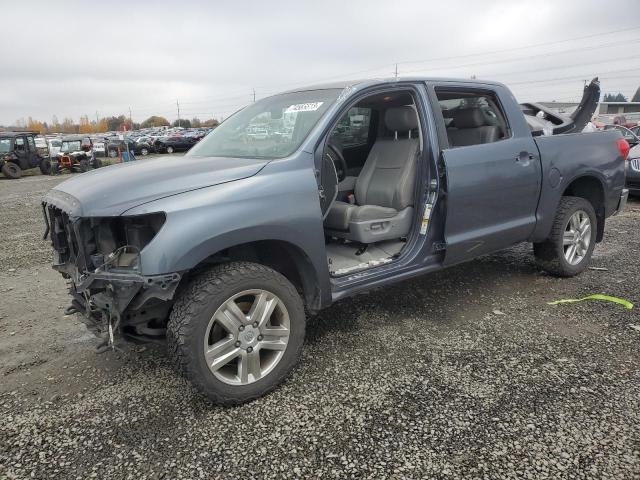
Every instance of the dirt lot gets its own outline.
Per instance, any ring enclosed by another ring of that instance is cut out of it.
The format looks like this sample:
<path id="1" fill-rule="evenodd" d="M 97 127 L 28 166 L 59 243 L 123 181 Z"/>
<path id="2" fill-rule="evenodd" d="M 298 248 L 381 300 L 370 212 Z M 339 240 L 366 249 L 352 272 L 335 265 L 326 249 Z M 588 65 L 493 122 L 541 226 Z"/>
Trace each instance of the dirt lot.
<path id="1" fill-rule="evenodd" d="M 161 347 L 133 347 L 122 353 L 93 354 L 95 341 L 75 318 L 63 316 L 67 301 L 63 279 L 49 267 L 50 248 L 43 240 L 39 198 L 62 179 L 34 175 L 17 181 L 0 180 L 0 387 L 0 478 L 221 478 L 326 477 L 623 478 L 640 478 L 640 202 L 632 202 L 624 214 L 609 221 L 605 241 L 596 248 L 592 269 L 575 279 L 558 280 L 536 271 L 528 244 L 435 274 L 339 303 L 311 320 L 301 365 L 280 389 L 263 399 L 234 409 L 212 406 L 175 375 Z M 549 300 L 578 297 L 593 293 L 606 293 L 628 299 L 639 306 L 630 311 L 614 304 L 591 302 L 558 306 L 546 305 Z"/>

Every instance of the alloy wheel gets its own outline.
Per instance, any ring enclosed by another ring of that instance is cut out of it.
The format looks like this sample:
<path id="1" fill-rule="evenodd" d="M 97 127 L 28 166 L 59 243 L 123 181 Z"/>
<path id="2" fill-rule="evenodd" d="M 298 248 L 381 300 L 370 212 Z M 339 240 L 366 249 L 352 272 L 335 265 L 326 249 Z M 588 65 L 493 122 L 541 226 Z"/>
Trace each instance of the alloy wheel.
<path id="1" fill-rule="evenodd" d="M 563 236 L 563 248 L 566 261 L 571 265 L 577 265 L 584 259 L 587 254 L 591 241 L 591 222 L 587 213 L 582 210 L 578 210 L 571 215 L 565 228 Z"/>
<path id="2" fill-rule="evenodd" d="M 290 334 L 290 317 L 282 300 L 274 294 L 265 290 L 255 289 L 241 292 L 226 300 L 217 310 L 210 320 L 205 332 L 204 345 L 204 358 L 210 370 L 218 380 L 231 385 L 247 385 L 257 381 L 270 373 L 281 360 L 286 350 Z"/>

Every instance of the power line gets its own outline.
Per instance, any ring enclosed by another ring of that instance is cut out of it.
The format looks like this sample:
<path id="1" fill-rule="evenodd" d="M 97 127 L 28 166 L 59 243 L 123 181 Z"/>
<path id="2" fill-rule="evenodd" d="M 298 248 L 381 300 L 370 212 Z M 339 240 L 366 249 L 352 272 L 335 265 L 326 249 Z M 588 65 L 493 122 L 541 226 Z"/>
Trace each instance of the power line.
<path id="1" fill-rule="evenodd" d="M 420 60 L 397 62 L 400 64 L 423 63 L 442 60 L 466 58 L 485 55 L 490 55 L 533 48 L 561 43 L 563 43 L 601 36 L 613 34 L 640 29 L 640 27 L 628 27 L 630 28 L 621 29 L 570 38 L 562 40 L 545 42 L 523 46 L 491 51 L 463 55 L 442 57 Z"/>
<path id="2" fill-rule="evenodd" d="M 454 69 L 492 64 L 509 63 L 514 62 L 529 61 L 530 59 L 537 58 L 549 57 L 549 56 L 576 52 L 579 51 L 585 51 L 585 47 L 578 47 L 570 49 L 554 52 L 547 52 L 528 56 L 525 58 L 513 58 L 490 61 L 486 61 L 464 64 L 460 64 L 452 66 L 433 67 L 429 67 L 430 70 Z M 640 42 L 640 38 L 636 38 L 628 41 L 614 42 L 597 46 L 591 46 L 590 49 L 606 48 L 612 46 L 626 45 Z M 402 73 L 410 73 L 426 70 L 423 68 L 405 71 Z"/>

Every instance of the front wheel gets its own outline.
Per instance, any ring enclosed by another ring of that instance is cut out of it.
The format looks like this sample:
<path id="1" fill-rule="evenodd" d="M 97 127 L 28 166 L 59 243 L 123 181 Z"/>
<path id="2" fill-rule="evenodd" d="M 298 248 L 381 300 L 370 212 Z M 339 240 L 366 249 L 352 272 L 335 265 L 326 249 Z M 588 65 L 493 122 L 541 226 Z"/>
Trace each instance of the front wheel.
<path id="1" fill-rule="evenodd" d="M 10 162 L 6 162 L 2 165 L 1 170 L 5 177 L 12 179 L 19 179 L 22 175 L 22 170 L 17 164 Z"/>
<path id="2" fill-rule="evenodd" d="M 585 270 L 589 262 L 596 243 L 597 219 L 593 205 L 582 197 L 562 197 L 555 217 L 550 236 L 546 241 L 534 244 L 534 253 L 538 265 L 544 270 L 553 275 L 564 277 L 574 276 Z"/>
<path id="3" fill-rule="evenodd" d="M 146 148 L 142 148 L 140 151 L 141 155 L 143 156 L 147 156 L 149 154 L 149 150 Z"/>
<path id="4" fill-rule="evenodd" d="M 172 154 L 174 152 L 174 148 L 172 146 L 168 146 L 166 147 L 166 151 L 168 154 Z"/>
<path id="5" fill-rule="evenodd" d="M 218 404 L 238 404 L 253 400 L 276 388 L 295 366 L 302 348 L 305 331 L 305 315 L 302 301 L 294 286 L 281 274 L 263 265 L 246 262 L 233 262 L 217 266 L 193 279 L 174 304 L 167 327 L 168 352 L 179 370 L 203 393 Z"/>

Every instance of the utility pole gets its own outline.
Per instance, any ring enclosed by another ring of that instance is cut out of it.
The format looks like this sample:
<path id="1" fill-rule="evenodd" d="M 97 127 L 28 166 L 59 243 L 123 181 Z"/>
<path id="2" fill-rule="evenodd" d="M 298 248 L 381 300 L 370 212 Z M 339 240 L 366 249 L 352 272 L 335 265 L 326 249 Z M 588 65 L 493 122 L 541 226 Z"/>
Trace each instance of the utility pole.
<path id="1" fill-rule="evenodd" d="M 96 134 L 98 131 L 99 120 L 98 117 L 98 111 L 96 111 Z"/>
<path id="2" fill-rule="evenodd" d="M 176 103 L 177 107 L 178 121 L 178 127 L 182 126 L 181 125 L 180 112 L 180 108 L 179 103 L 177 98 Z"/>
<path id="3" fill-rule="evenodd" d="M 396 62 L 395 67 L 395 80 L 399 79 L 398 78 L 398 65 Z"/>
<path id="4" fill-rule="evenodd" d="M 130 125 L 131 129 L 133 129 L 132 114 L 131 107 L 129 107 L 129 117 Z"/>
<path id="5" fill-rule="evenodd" d="M 253 101 L 255 104 L 256 99 L 256 95 L 255 88 L 253 90 Z"/>

